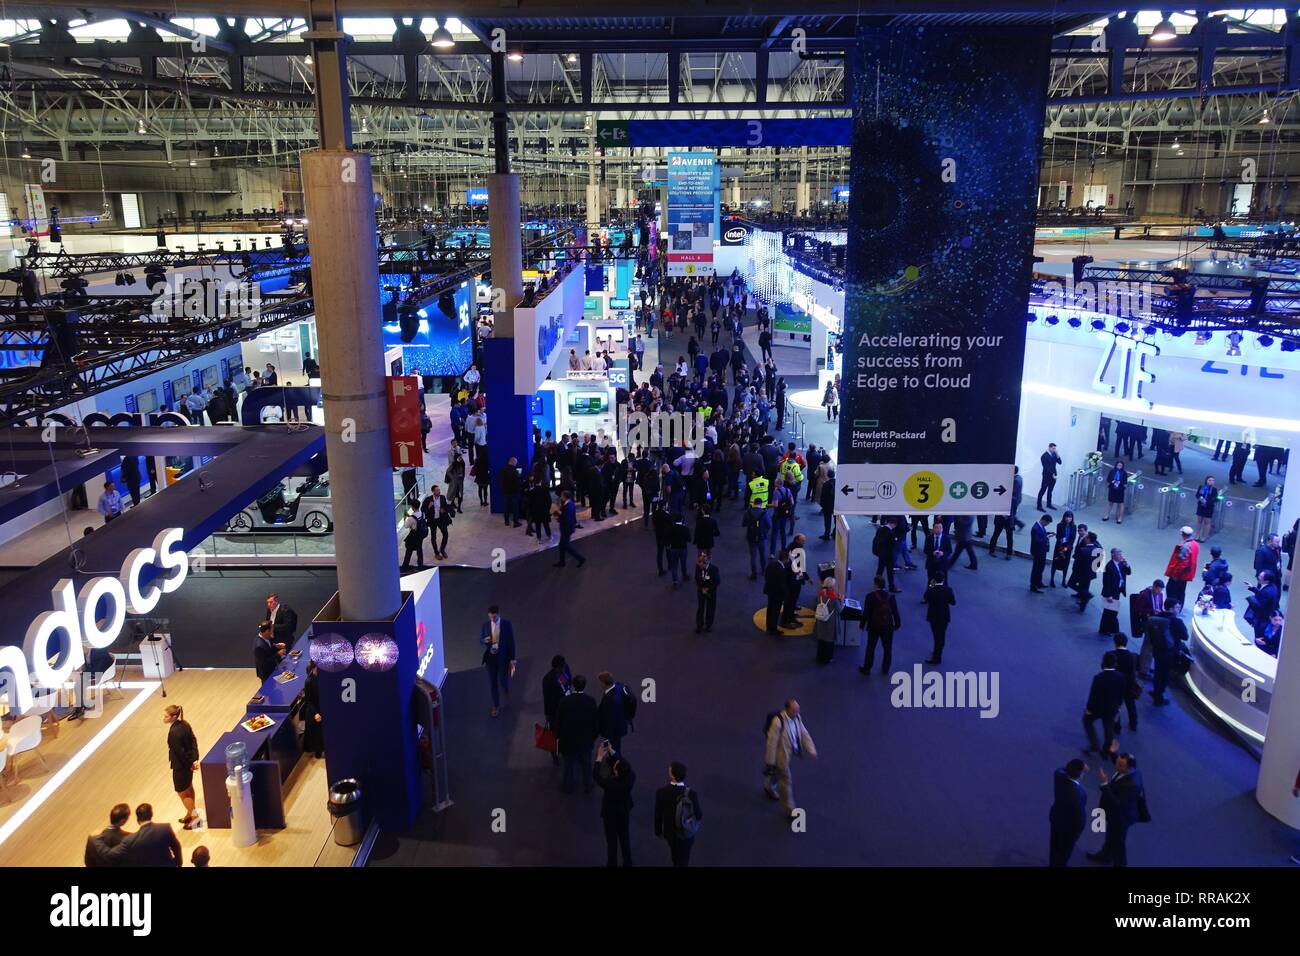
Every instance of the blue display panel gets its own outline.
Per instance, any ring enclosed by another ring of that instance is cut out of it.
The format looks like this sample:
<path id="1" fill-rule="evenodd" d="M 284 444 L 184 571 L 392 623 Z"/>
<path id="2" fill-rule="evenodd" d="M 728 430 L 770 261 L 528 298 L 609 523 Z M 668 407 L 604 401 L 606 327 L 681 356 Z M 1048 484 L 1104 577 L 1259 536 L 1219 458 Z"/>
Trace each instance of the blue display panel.
<path id="1" fill-rule="evenodd" d="M 839 442 L 841 479 L 885 488 L 900 510 L 981 513 L 1005 512 L 1015 458 L 1026 328 L 1024 303 L 1029 292 L 1050 38 L 1048 30 L 895 29 L 860 25 L 846 275 L 844 387 Z M 847 491 L 837 499 L 850 510 L 859 503 Z"/>
<path id="2" fill-rule="evenodd" d="M 383 342 L 386 347 L 402 346 L 405 373 L 423 375 L 461 375 L 473 361 L 473 315 L 472 300 L 474 291 L 467 281 L 446 295 L 437 297 L 427 303 L 417 312 L 418 331 L 410 342 L 402 341 L 400 322 L 394 321 L 386 322 L 383 327 Z"/>

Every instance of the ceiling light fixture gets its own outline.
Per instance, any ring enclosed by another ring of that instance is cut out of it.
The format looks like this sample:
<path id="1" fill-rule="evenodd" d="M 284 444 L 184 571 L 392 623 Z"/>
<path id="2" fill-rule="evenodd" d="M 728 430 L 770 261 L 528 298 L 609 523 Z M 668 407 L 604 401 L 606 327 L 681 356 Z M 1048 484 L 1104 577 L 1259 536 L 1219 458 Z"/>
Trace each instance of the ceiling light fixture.
<path id="1" fill-rule="evenodd" d="M 145 135 L 147 132 L 147 130 L 143 119 L 139 119 L 137 127 L 137 133 L 140 135 Z"/>
<path id="2" fill-rule="evenodd" d="M 439 25 L 432 34 L 431 44 L 435 47 L 443 49 L 451 48 L 455 46 L 455 40 L 453 36 L 446 26 L 444 20 L 444 25 Z"/>
<path id="3" fill-rule="evenodd" d="M 309 66 L 313 66 L 313 60 L 312 55 L 309 53 L 305 56 L 304 61 L 305 65 Z"/>
<path id="4" fill-rule="evenodd" d="M 1177 38 L 1177 32 L 1169 17 L 1162 12 L 1162 20 L 1155 26 L 1150 35 L 1149 40 L 1161 43 L 1168 42 Z"/>
<path id="5" fill-rule="evenodd" d="M 1262 125 L 1266 125 L 1270 123 L 1270 120 L 1267 107 L 1265 108 L 1261 117 L 1258 122 Z"/>
<path id="6" fill-rule="evenodd" d="M 513 62 L 522 62 L 524 58 L 524 54 L 521 51 L 516 50 L 508 52 L 507 59 Z"/>
<path id="7" fill-rule="evenodd" d="M 32 157 L 30 152 L 28 148 L 24 146 L 21 153 L 21 158 L 26 159 L 31 159 Z"/>

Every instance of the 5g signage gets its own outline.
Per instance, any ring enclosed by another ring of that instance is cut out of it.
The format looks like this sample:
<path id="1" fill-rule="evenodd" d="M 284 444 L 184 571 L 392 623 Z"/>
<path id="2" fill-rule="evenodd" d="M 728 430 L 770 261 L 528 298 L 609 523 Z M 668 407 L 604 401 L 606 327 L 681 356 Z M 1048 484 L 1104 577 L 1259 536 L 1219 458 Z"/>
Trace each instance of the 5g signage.
<path id="1" fill-rule="evenodd" d="M 154 610 L 164 594 L 177 591 L 189 573 L 187 553 L 179 548 L 184 530 L 177 528 L 160 531 L 150 547 L 138 548 L 128 554 L 117 577 L 103 576 L 89 579 L 77 592 L 73 580 L 61 579 L 52 590 L 52 609 L 39 614 L 30 624 L 22 647 L 0 646 L 0 690 L 7 690 L 19 713 L 33 707 L 32 686 L 51 691 L 62 687 L 72 674 L 84 665 L 83 640 L 93 648 L 107 648 L 115 642 L 125 623 L 126 613 L 147 614 Z M 12 673 L 12 681 L 5 682 L 5 671 Z"/>

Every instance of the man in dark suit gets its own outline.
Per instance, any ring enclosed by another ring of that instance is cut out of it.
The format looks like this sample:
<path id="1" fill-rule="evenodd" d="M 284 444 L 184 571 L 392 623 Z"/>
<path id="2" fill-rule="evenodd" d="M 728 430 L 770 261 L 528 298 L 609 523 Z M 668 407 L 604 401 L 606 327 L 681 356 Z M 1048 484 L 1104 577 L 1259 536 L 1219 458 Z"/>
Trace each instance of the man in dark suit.
<path id="1" fill-rule="evenodd" d="M 597 725 L 598 733 L 611 743 L 615 751 L 621 751 L 621 740 L 628 731 L 627 708 L 625 697 L 627 690 L 625 686 L 615 681 L 611 673 L 607 671 L 603 671 L 598 674 L 598 682 L 602 689 L 602 696 L 598 704 Z"/>
<path id="2" fill-rule="evenodd" d="M 785 595 L 780 620 L 780 626 L 786 628 L 797 628 L 801 626 L 797 617 L 800 593 L 803 584 L 808 578 L 804 565 L 804 555 L 805 537 L 801 534 L 795 534 L 791 542 L 789 551 L 784 562 L 785 580 Z"/>
<path id="3" fill-rule="evenodd" d="M 1043 511 L 1043 498 L 1046 494 L 1048 510 L 1055 510 L 1052 500 L 1052 492 L 1055 486 L 1057 478 L 1057 468 L 1063 462 L 1057 451 L 1056 443 L 1050 443 L 1047 450 L 1040 457 L 1042 469 L 1042 480 L 1037 498 L 1037 509 Z"/>
<path id="4" fill-rule="evenodd" d="M 1074 758 L 1064 767 L 1054 771 L 1054 799 L 1049 813 L 1050 833 L 1049 866 L 1062 868 L 1067 865 L 1079 837 L 1085 828 L 1087 820 L 1087 794 L 1079 780 L 1088 768 L 1082 759 Z"/>
<path id="5" fill-rule="evenodd" d="M 509 703 L 509 680 L 513 675 L 517 665 L 516 645 L 511 623 L 500 616 L 498 605 L 491 605 L 488 610 L 487 620 L 481 625 L 480 642 L 484 647 L 482 662 L 488 671 L 493 705 L 489 716 L 497 717 L 501 708 L 500 696 L 502 692 Z"/>
<path id="6" fill-rule="evenodd" d="M 266 604 L 268 612 L 268 618 L 273 628 L 275 641 L 283 643 L 286 649 L 291 648 L 298 637 L 296 612 L 288 606 L 281 603 L 277 593 L 267 595 Z"/>
<path id="7" fill-rule="evenodd" d="M 1152 584 L 1135 595 L 1131 604 L 1131 612 L 1132 620 L 1131 629 L 1134 636 L 1143 638 L 1143 642 L 1138 659 L 1137 673 L 1141 678 L 1150 676 L 1152 649 L 1150 643 L 1146 640 L 1147 622 L 1156 614 L 1164 610 L 1165 604 L 1165 588 L 1163 580 L 1156 578 Z"/>
<path id="8" fill-rule="evenodd" d="M 544 717 L 546 726 L 554 732 L 560 704 L 570 691 L 572 680 L 565 658 L 561 655 L 554 655 L 551 662 L 551 669 L 544 675 L 542 682 Z M 557 766 L 560 762 L 558 751 L 552 754 L 553 763 Z"/>
<path id="9" fill-rule="evenodd" d="M 255 669 L 259 682 L 265 682 L 276 669 L 285 652 L 285 644 L 274 639 L 272 624 L 268 621 L 264 621 L 260 626 L 253 650 L 254 654 Z"/>
<path id="10" fill-rule="evenodd" d="M 941 579 L 946 583 L 948 569 L 953 552 L 953 544 L 951 535 L 947 533 L 942 522 L 936 518 L 932 526 L 932 530 L 926 536 L 924 543 L 924 553 L 926 557 L 927 580 Z"/>
<path id="11" fill-rule="evenodd" d="M 627 867 L 632 865 L 630 850 L 630 811 L 633 806 L 631 792 L 636 776 L 630 762 L 606 742 L 602 741 L 596 755 L 596 760 L 592 773 L 596 783 L 603 790 L 601 814 L 607 845 L 607 867 L 618 866 L 618 852 L 622 848 L 622 866 Z"/>
<path id="12" fill-rule="evenodd" d="M 121 844 L 128 834 L 123 828 L 129 819 L 131 811 L 129 805 L 121 803 L 114 806 L 110 812 L 110 824 L 98 834 L 91 835 L 87 839 L 84 862 L 86 867 L 106 867 L 112 865 L 103 858 L 102 849 L 111 849 Z"/>
<path id="13" fill-rule="evenodd" d="M 150 804 L 142 803 L 136 807 L 136 817 L 139 828 L 120 842 L 117 846 L 110 849 L 105 846 L 99 849 L 106 866 L 155 867 L 181 867 L 183 862 L 182 848 L 170 824 L 157 824 L 152 821 L 153 811 Z"/>
<path id="14" fill-rule="evenodd" d="M 1103 654 L 1101 670 L 1092 680 L 1083 718 L 1083 723 L 1089 744 L 1087 752 L 1100 752 L 1104 759 L 1112 759 L 1110 752 L 1119 710 L 1126 696 L 1128 688 L 1125 677 L 1116 670 L 1116 655 L 1112 650 Z M 1101 720 L 1105 743 L 1099 749 L 1094 723 Z"/>
<path id="15" fill-rule="evenodd" d="M 1118 610 L 1120 598 L 1127 595 L 1126 581 L 1131 569 L 1120 548 L 1111 548 L 1110 559 L 1103 571 L 1102 597 L 1107 606 L 1103 611 L 1099 625 L 1099 633 L 1107 636 L 1119 633 L 1119 621 Z"/>
<path id="16" fill-rule="evenodd" d="M 678 831 L 678 806 L 681 800 L 690 800 L 696 821 L 702 822 L 703 816 L 702 809 L 697 793 L 686 786 L 686 766 L 675 760 L 669 765 L 669 783 L 655 792 L 654 831 L 656 836 L 663 838 L 669 845 L 673 867 L 686 868 L 689 864 L 689 859 L 695 836 L 686 836 Z"/>
<path id="17" fill-rule="evenodd" d="M 1272 575 L 1272 580 L 1276 582 L 1282 580 L 1282 550 L 1281 537 L 1277 534 L 1270 534 L 1262 544 L 1256 548 L 1254 556 L 1254 571 L 1257 577 L 1263 571 L 1269 571 Z"/>
<path id="18" fill-rule="evenodd" d="M 1047 530 L 1052 518 L 1044 513 L 1031 529 L 1031 546 L 1030 550 L 1032 559 L 1030 589 L 1031 593 L 1043 593 L 1042 574 L 1046 566 L 1047 558 L 1050 548 L 1050 540 L 1051 533 Z"/>
<path id="19" fill-rule="evenodd" d="M 695 571 L 695 582 L 697 590 L 696 633 L 712 630 L 717 606 L 717 594 L 720 583 L 720 572 L 711 563 L 709 552 L 701 552 L 697 560 L 697 567 Z"/>
<path id="20" fill-rule="evenodd" d="M 1108 780 L 1105 770 L 1099 769 L 1101 784 L 1100 806 L 1104 812 L 1106 824 L 1104 843 L 1099 852 L 1086 854 L 1090 861 L 1106 863 L 1116 867 L 1127 866 L 1126 838 L 1128 829 L 1135 823 L 1149 821 L 1142 779 L 1133 754 L 1125 752 L 1117 756 L 1114 777 Z"/>
<path id="21" fill-rule="evenodd" d="M 1136 704 L 1136 696 L 1140 696 L 1141 688 L 1137 676 L 1137 656 L 1128 649 L 1128 636 L 1122 632 L 1113 635 L 1113 642 L 1115 646 L 1116 670 L 1124 676 L 1128 690 L 1124 702 L 1127 711 L 1129 730 L 1136 731 L 1138 722 Z"/>
<path id="22" fill-rule="evenodd" d="M 583 792 L 590 792 L 593 786 L 592 776 L 588 772 L 592 762 L 591 757 L 593 745 L 598 734 L 598 710 L 596 702 L 585 692 L 586 678 L 577 674 L 573 679 L 573 692 L 559 702 L 552 728 L 556 733 L 559 753 L 564 763 L 563 793 L 570 793 L 573 789 L 573 778 L 575 774 L 583 774 Z"/>
<path id="23" fill-rule="evenodd" d="M 781 608 L 785 598 L 785 565 L 782 561 L 789 556 L 784 550 L 779 557 L 774 557 L 769 560 L 764 572 L 764 593 L 767 597 L 766 620 L 766 634 L 779 636 L 781 632 L 779 628 Z"/>

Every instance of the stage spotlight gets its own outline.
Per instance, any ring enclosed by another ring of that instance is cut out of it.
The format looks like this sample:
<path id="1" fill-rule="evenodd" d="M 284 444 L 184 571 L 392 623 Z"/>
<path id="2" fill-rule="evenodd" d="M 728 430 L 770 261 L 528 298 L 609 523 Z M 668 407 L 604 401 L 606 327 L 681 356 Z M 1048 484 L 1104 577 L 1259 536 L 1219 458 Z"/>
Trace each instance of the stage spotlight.
<path id="1" fill-rule="evenodd" d="M 1151 41 L 1163 43 L 1168 42 L 1177 38 L 1177 31 L 1168 16 L 1164 16 L 1160 22 L 1154 27 L 1149 37 Z"/>
<path id="2" fill-rule="evenodd" d="M 1130 326 L 1124 322 L 1120 322 L 1115 325 L 1114 331 L 1121 334 L 1127 334 L 1130 330 Z"/>
<path id="3" fill-rule="evenodd" d="M 1032 311 L 1028 311 L 1026 318 L 1028 324 L 1034 323 L 1037 319 L 1037 315 Z"/>
<path id="4" fill-rule="evenodd" d="M 1296 351 L 1298 347 L 1296 341 L 1285 339 L 1280 342 L 1280 348 L 1282 352 L 1292 352 Z"/>
<path id="5" fill-rule="evenodd" d="M 1198 332 L 1195 337 L 1194 344 L 1199 345 L 1206 345 L 1212 340 L 1212 333 Z"/>
<path id="6" fill-rule="evenodd" d="M 1056 326 L 1059 322 L 1059 318 L 1056 314 L 1046 316 L 1045 320 L 1045 324 L 1051 326 Z"/>
<path id="7" fill-rule="evenodd" d="M 1184 334 L 1185 330 L 1180 328 L 1175 328 L 1167 330 L 1169 335 L 1176 338 L 1180 337 Z"/>
<path id="8" fill-rule="evenodd" d="M 1226 353 L 1229 356 L 1238 356 L 1242 355 L 1240 345 L 1242 340 L 1242 336 L 1240 332 L 1234 331 L 1227 334 L 1228 346 Z"/>
<path id="9" fill-rule="evenodd" d="M 402 342 L 407 343 L 414 341 L 419 331 L 419 320 L 415 311 L 408 305 L 403 304 L 398 310 L 398 319 L 400 330 L 400 338 Z"/>
<path id="10" fill-rule="evenodd" d="M 1154 335 L 1158 330 L 1155 325 L 1147 325 L 1144 330 L 1145 335 Z"/>
<path id="11" fill-rule="evenodd" d="M 1096 331 L 1104 331 L 1106 327 L 1105 321 L 1100 319 L 1094 319 L 1091 323 L 1091 328 Z"/>
<path id="12" fill-rule="evenodd" d="M 1077 317 L 1072 317 L 1067 320 L 1067 324 L 1071 327 L 1077 329 L 1082 325 L 1082 321 Z"/>
<path id="13" fill-rule="evenodd" d="M 1261 348 L 1270 348 L 1274 343 L 1274 339 L 1267 335 L 1261 335 L 1257 340 L 1257 345 Z"/>

